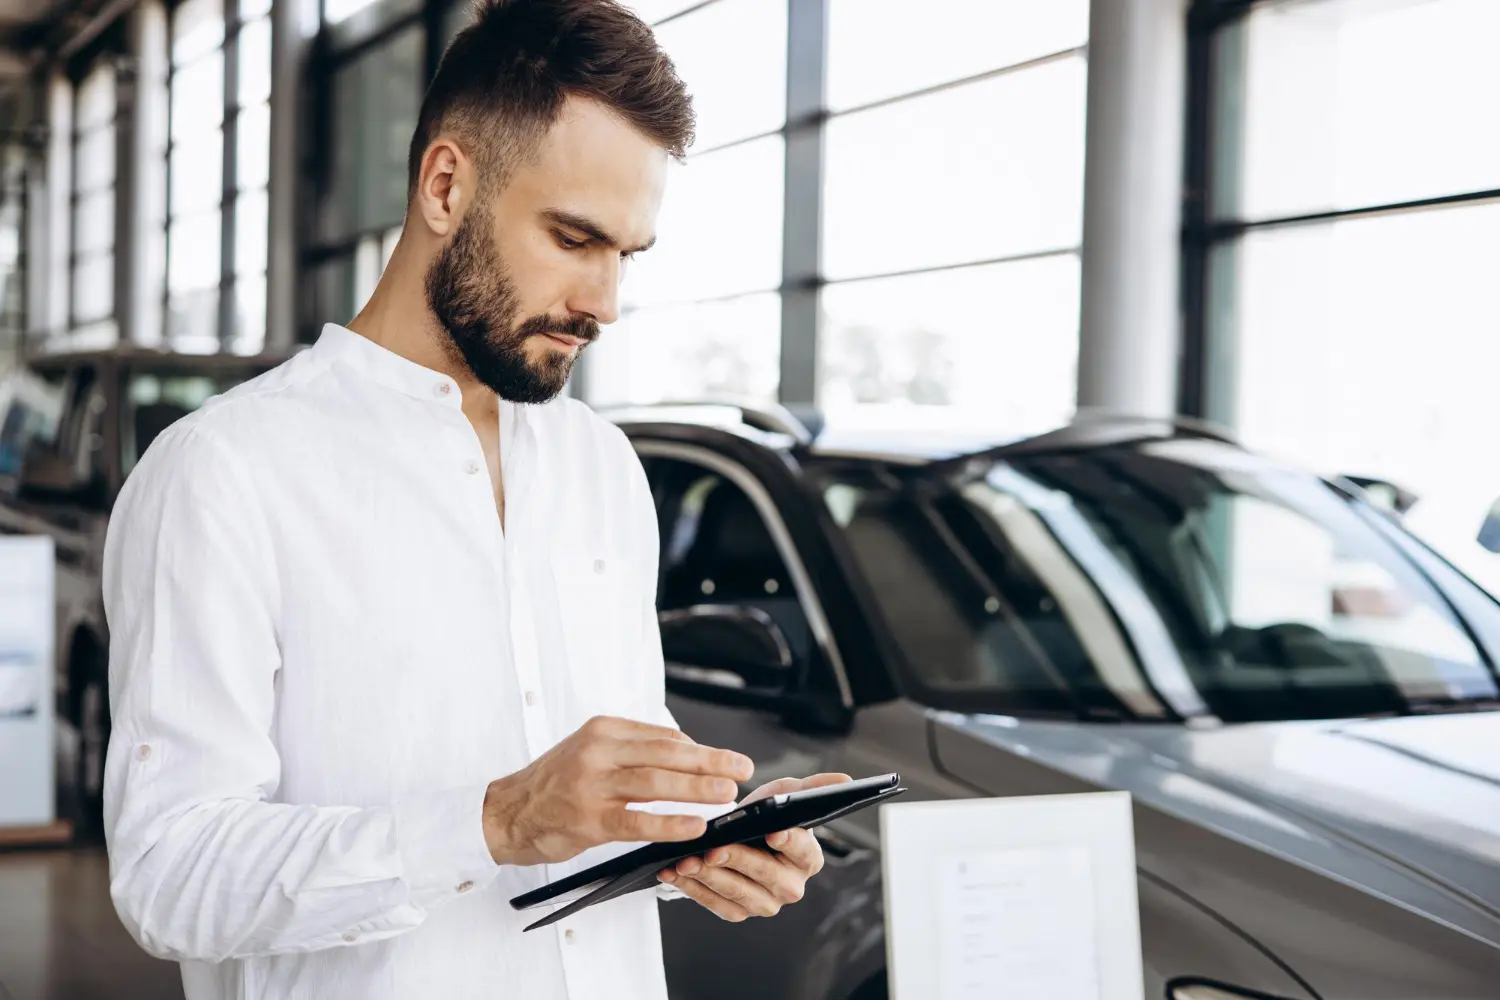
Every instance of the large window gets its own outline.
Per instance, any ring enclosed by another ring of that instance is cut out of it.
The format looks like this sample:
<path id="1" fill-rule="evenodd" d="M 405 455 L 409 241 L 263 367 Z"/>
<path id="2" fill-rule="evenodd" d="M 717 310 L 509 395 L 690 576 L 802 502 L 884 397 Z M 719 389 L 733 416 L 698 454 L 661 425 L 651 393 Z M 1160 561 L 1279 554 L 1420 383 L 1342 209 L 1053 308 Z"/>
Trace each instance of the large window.
<path id="1" fill-rule="evenodd" d="M 698 120 L 697 140 L 685 164 L 672 166 L 657 231 L 658 245 L 630 266 L 622 288 L 622 318 L 589 350 L 587 392 L 592 403 L 652 402 L 664 399 L 724 396 L 770 401 L 777 397 L 780 357 L 786 94 L 787 4 L 762 0 L 718 0 L 696 8 L 681 3 L 641 2 L 633 6 L 644 19 L 657 19 L 656 34 L 693 96 Z"/>
<path id="2" fill-rule="evenodd" d="M 257 352 L 264 344 L 268 224 L 266 191 L 269 174 L 270 20 L 267 0 L 187 0 L 173 8 L 171 22 L 170 139 L 168 158 L 168 244 L 166 333 L 168 345 L 177 350 Z"/>
<path id="3" fill-rule="evenodd" d="M 116 130 L 117 105 L 115 68 L 109 58 L 103 58 L 86 74 L 74 91 L 72 176 L 73 180 L 70 286 L 70 329 L 79 329 L 109 322 L 114 317 Z"/>
<path id="4" fill-rule="evenodd" d="M 334 52 L 322 69 L 331 113 L 318 192 L 316 227 L 302 333 L 304 339 L 315 338 L 322 322 L 347 323 L 367 300 L 400 234 L 407 203 L 407 149 L 416 126 L 428 71 L 426 38 L 421 20 L 407 17 L 405 25 L 349 52 Z M 450 16 L 449 30 L 457 32 L 462 4 Z"/>
<path id="5" fill-rule="evenodd" d="M 1087 0 L 942 0 L 926 4 L 916 19 L 899 0 L 829 0 L 826 159 L 823 193 L 822 260 L 824 279 L 818 343 L 818 398 L 826 410 L 845 419 L 908 420 L 959 412 L 975 422 L 1017 432 L 1044 429 L 1065 420 L 1074 408 L 1086 97 Z"/>
<path id="6" fill-rule="evenodd" d="M 653 29 L 693 96 L 699 128 L 685 163 L 672 165 L 654 248 L 629 265 L 621 290 L 621 317 L 586 354 L 584 386 L 590 401 L 603 404 L 711 397 L 818 402 L 848 420 L 967 420 L 1018 433 L 1066 420 L 1075 403 L 1089 0 L 930 0 L 915 18 L 906 0 L 834 0 L 808 5 L 780 0 L 624 0 Z M 424 17 L 404 0 L 324 0 L 325 54 L 314 75 L 328 93 L 313 241 L 307 260 L 303 337 L 315 336 L 321 322 L 348 320 L 372 289 L 403 218 L 406 192 L 405 151 L 435 57 L 468 20 L 464 0 Z"/>
<path id="7" fill-rule="evenodd" d="M 1206 276 L 1206 411 L 1237 426 L 1246 442 L 1328 471 L 1388 477 L 1422 495 L 1481 495 L 1486 504 L 1500 493 L 1500 477 L 1469 457 L 1491 454 L 1500 408 L 1492 377 L 1500 362 L 1500 132 L 1489 126 L 1500 70 L 1491 50 L 1500 33 L 1500 5 L 1487 0 L 1302 0 L 1256 5 L 1214 27 L 1209 39 L 1213 115 L 1210 215 L 1198 236 Z"/>

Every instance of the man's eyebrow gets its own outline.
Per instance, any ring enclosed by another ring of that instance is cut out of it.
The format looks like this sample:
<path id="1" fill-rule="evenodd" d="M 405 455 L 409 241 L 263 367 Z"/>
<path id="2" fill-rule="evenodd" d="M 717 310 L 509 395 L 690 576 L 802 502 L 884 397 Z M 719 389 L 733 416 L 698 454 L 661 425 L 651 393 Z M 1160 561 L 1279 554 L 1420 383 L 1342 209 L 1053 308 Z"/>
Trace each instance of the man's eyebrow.
<path id="1" fill-rule="evenodd" d="M 603 229 L 601 225 L 585 217 L 559 209 L 549 209 L 542 212 L 543 217 L 554 224 L 563 226 L 585 234 L 592 240 L 610 249 L 619 249 L 620 242 Z M 656 243 L 656 238 L 652 236 L 652 240 L 627 252 L 636 253 L 647 251 Z"/>

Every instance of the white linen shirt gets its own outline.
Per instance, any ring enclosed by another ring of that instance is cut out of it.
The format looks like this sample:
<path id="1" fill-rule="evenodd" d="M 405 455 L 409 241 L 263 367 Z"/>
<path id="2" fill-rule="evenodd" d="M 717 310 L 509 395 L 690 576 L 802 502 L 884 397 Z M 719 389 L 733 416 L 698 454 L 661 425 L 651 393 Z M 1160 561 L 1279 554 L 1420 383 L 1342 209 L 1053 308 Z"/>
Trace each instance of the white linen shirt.
<path id="1" fill-rule="evenodd" d="M 148 952 L 181 961 L 187 1000 L 507 1000 L 665 1000 L 656 895 L 646 891 L 588 909 L 552 927 L 521 933 L 547 910 L 513 911 L 509 898 L 627 848 L 610 844 L 561 866 L 495 866 L 482 839 L 481 806 L 488 782 L 520 769 L 596 714 L 669 723 L 654 608 L 658 526 L 641 464 L 618 429 L 566 397 L 534 408 L 502 404 L 501 435 L 507 522 L 502 530 L 479 441 L 463 412 L 457 383 L 331 324 L 311 349 L 172 425 L 148 450 L 122 490 L 108 530 L 104 567 L 113 723 L 104 796 L 113 900 L 127 928 Z"/>

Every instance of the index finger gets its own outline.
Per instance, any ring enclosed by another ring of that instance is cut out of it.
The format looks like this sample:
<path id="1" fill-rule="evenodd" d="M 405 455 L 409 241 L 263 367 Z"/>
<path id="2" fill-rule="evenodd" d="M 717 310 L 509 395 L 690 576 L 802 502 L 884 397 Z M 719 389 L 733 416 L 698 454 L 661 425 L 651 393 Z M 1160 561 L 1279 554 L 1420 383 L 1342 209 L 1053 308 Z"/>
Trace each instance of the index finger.
<path id="1" fill-rule="evenodd" d="M 613 716 L 595 716 L 586 723 L 586 727 L 592 727 L 598 734 L 621 739 L 670 739 L 691 743 L 695 742 L 688 735 L 677 729 Z"/>
<path id="2" fill-rule="evenodd" d="M 747 757 L 735 751 L 715 748 L 668 738 L 627 740 L 617 750 L 616 763 L 623 767 L 649 767 L 689 774 L 726 778 L 737 781 L 749 780 L 754 770 L 753 762 Z"/>

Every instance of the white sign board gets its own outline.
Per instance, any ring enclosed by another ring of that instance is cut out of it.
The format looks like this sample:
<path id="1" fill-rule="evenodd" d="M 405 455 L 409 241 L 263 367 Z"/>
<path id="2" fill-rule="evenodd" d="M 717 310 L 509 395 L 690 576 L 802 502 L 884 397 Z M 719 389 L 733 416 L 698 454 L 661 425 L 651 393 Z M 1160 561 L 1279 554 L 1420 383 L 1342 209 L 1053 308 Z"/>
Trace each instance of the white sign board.
<path id="1" fill-rule="evenodd" d="M 0 827 L 44 827 L 55 821 L 54 738 L 53 732 L 54 556 L 52 539 L 45 537 L 0 536 L 0 763 Z"/>
<path id="2" fill-rule="evenodd" d="M 886 804 L 880 810 L 889 981 L 892 1000 L 1144 1000 L 1131 802 L 1127 792 L 1085 794 Z"/>

